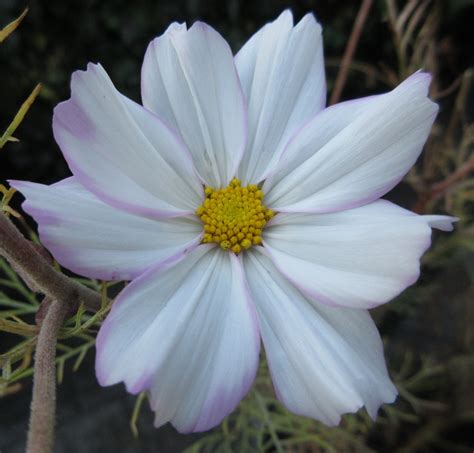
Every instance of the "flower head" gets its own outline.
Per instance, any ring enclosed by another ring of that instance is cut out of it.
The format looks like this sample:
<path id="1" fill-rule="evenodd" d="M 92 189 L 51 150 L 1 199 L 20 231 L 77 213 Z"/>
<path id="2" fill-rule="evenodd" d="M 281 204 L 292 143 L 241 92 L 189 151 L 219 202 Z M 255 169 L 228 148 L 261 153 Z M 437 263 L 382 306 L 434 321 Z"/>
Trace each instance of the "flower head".
<path id="1" fill-rule="evenodd" d="M 251 184 L 246 187 L 241 187 L 241 181 L 234 177 L 228 187 L 215 190 L 209 187 L 205 188 L 206 198 L 201 206 L 197 207 L 196 214 L 204 224 L 204 234 L 201 243 L 218 243 L 223 250 L 230 250 L 236 254 L 249 248 L 253 245 L 261 245 L 263 228 L 274 215 L 274 211 L 267 208 L 263 203 L 264 194 L 255 184 Z"/>
<path id="2" fill-rule="evenodd" d="M 258 365 L 261 337 L 278 397 L 291 411 L 334 425 L 342 414 L 365 406 L 373 418 L 382 402 L 392 402 L 397 394 L 385 367 L 381 339 L 366 309 L 385 303 L 417 280 L 420 258 L 430 244 L 431 226 L 450 231 L 453 218 L 441 216 L 419 216 L 380 198 L 400 181 L 419 156 L 439 108 L 427 98 L 430 76 L 417 72 L 391 92 L 326 107 L 321 27 L 310 13 L 294 26 L 291 13 L 285 10 L 278 19 L 259 30 L 234 57 L 225 40 L 211 27 L 198 22 L 188 29 L 185 24 L 173 24 L 148 46 L 142 70 L 142 106 L 119 94 L 101 65 L 90 64 L 86 70 L 73 73 L 71 99 L 56 106 L 52 129 L 74 176 L 49 186 L 25 182 L 12 182 L 27 197 L 23 207 L 38 221 L 41 240 L 64 267 L 91 278 L 133 280 L 118 297 L 97 338 L 96 371 L 103 386 L 123 382 L 132 394 L 148 390 L 158 426 L 169 421 L 181 432 L 203 431 L 216 425 L 237 406 L 252 385 Z"/>

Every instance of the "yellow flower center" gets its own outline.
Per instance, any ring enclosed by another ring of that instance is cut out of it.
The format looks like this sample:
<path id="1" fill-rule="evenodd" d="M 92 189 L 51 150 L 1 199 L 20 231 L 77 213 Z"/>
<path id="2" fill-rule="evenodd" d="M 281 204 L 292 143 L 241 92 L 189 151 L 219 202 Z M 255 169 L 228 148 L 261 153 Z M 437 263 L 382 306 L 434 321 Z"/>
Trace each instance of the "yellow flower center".
<path id="1" fill-rule="evenodd" d="M 264 193 L 254 184 L 243 187 L 238 179 L 234 178 L 226 188 L 220 189 L 215 189 L 205 186 L 205 193 L 206 197 L 202 205 L 197 208 L 196 215 L 202 220 L 204 232 L 202 243 L 218 243 L 223 250 L 230 250 L 236 254 L 240 253 L 243 249 L 247 249 L 254 245 L 260 245 L 262 241 L 262 232 L 265 225 L 275 214 L 272 210 L 267 208 L 263 203 Z"/>

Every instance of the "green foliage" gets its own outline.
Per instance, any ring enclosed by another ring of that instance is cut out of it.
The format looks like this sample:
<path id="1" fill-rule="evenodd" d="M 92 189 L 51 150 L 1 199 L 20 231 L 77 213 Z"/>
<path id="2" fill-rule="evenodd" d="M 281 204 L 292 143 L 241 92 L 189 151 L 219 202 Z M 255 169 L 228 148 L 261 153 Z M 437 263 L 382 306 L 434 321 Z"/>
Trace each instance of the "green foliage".
<path id="1" fill-rule="evenodd" d="M 267 366 L 263 360 L 255 386 L 236 411 L 232 414 L 217 428 L 196 442 L 186 450 L 186 453 L 237 452 L 246 452 L 250 451 L 269 452 L 305 451 L 305 449 L 318 448 L 322 451 L 336 453 L 341 451 L 366 453 L 377 451 L 369 445 L 369 438 L 395 427 L 400 427 L 405 423 L 415 425 L 421 423 L 423 414 L 427 410 L 442 410 L 446 407 L 441 403 L 421 398 L 416 394 L 427 389 L 435 376 L 441 376 L 445 371 L 444 367 L 424 361 L 414 370 L 413 356 L 407 353 L 403 366 L 395 379 L 400 396 L 397 405 L 383 405 L 375 425 L 363 409 L 356 414 L 348 414 L 344 416 L 340 425 L 331 428 L 307 418 L 297 416 L 290 413 L 275 399 Z"/>
<path id="2" fill-rule="evenodd" d="M 26 8 L 20 16 L 0 30 L 0 43 L 1 43 L 9 36 L 10 36 L 21 23 L 25 17 L 28 12 L 28 8 Z"/>
<path id="3" fill-rule="evenodd" d="M 20 125 L 29 109 L 35 100 L 41 89 L 41 84 L 37 84 L 36 86 L 29 96 L 24 102 L 18 111 L 11 123 L 0 137 L 0 150 L 8 142 L 16 142 L 19 140 L 12 135 L 18 127 Z M 16 30 L 23 20 L 28 12 L 28 8 L 27 7 L 19 17 L 0 30 L 0 43 L 1 43 Z M 0 184 L 0 188 L 4 188 L 4 186 Z"/>
<path id="4" fill-rule="evenodd" d="M 268 369 L 264 362 L 260 369 L 256 384 L 252 390 L 239 406 L 238 410 L 225 419 L 222 425 L 200 439 L 187 449 L 185 453 L 216 452 L 245 452 L 249 451 L 274 452 L 297 451 L 296 448 L 314 448 L 318 447 L 324 451 L 330 452 L 349 451 L 369 452 L 373 451 L 362 441 L 370 429 L 371 421 L 365 413 L 357 415 L 346 415 L 340 426 L 329 428 L 318 422 L 291 414 L 276 400 L 273 394 Z"/>
<path id="5" fill-rule="evenodd" d="M 31 358 L 37 341 L 38 328 L 34 322 L 34 314 L 38 313 L 40 303 L 37 297 L 18 277 L 5 260 L 0 258 L 0 284 L 5 290 L 0 292 L 0 331 L 7 332 L 23 338 L 6 351 L 0 351 L 0 366 L 2 370 L 2 376 L 0 380 L 0 396 L 13 393 L 19 389 L 18 383 L 33 374 L 32 362 Z M 58 352 L 56 359 L 58 382 L 62 382 L 66 364 L 70 364 L 72 370 L 77 371 L 87 354 L 95 345 L 95 339 L 102 320 L 104 319 L 110 308 L 110 302 L 108 302 L 107 292 L 115 283 L 101 283 L 91 280 L 87 284 L 94 289 L 101 291 L 103 303 L 101 309 L 94 313 L 87 312 L 82 304 L 66 322 L 60 332 L 57 348 Z"/>
<path id="6" fill-rule="evenodd" d="M 4 133 L 0 138 L 0 149 L 9 141 L 13 142 L 17 142 L 19 140 L 12 135 L 18 127 L 20 125 L 29 109 L 35 100 L 41 89 L 41 84 L 37 84 L 36 86 L 26 100 L 25 100 L 11 123 L 7 128 Z"/>

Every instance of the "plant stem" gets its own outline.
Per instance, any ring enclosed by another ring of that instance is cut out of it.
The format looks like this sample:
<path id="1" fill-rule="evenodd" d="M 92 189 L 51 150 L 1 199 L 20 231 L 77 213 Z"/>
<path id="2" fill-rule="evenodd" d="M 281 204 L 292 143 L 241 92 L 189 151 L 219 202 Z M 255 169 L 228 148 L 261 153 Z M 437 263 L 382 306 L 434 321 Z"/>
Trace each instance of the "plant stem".
<path id="1" fill-rule="evenodd" d="M 335 84 L 329 103 L 329 105 L 337 103 L 340 98 L 347 79 L 348 72 L 359 40 L 361 33 L 369 12 L 372 5 L 372 0 L 363 0 L 355 21 L 342 59 L 340 68 L 336 79 Z"/>
<path id="2" fill-rule="evenodd" d="M 255 397 L 258 405 L 262 413 L 263 418 L 268 427 L 269 433 L 276 451 L 279 453 L 283 453 L 283 449 L 281 445 L 277 434 L 272 423 L 271 419 L 264 401 L 262 397 L 258 391 L 254 390 Z"/>
<path id="3" fill-rule="evenodd" d="M 432 185 L 430 190 L 420 195 L 413 209 L 415 213 L 421 214 L 425 212 L 428 204 L 441 196 L 453 186 L 468 175 L 474 170 L 474 157 L 473 157 L 461 166 L 444 180 Z"/>
<path id="4" fill-rule="evenodd" d="M 0 213 L 0 254 L 8 260 L 15 270 L 29 285 L 33 286 L 32 290 L 43 293 L 51 299 L 57 301 L 61 304 L 70 307 L 78 306 L 82 301 L 89 309 L 98 310 L 101 306 L 101 298 L 98 293 L 70 279 L 55 269 L 35 248 L 28 240 L 24 238 L 10 220 L 2 213 Z"/>
<path id="5" fill-rule="evenodd" d="M 27 453 L 49 453 L 53 452 L 54 434 L 56 393 L 55 370 L 55 359 L 57 336 L 60 328 L 66 316 L 70 309 L 83 303 L 90 309 L 99 310 L 101 306 L 101 296 L 96 292 L 70 279 L 55 269 L 39 252 L 33 243 L 24 238 L 14 225 L 4 214 L 0 211 L 0 255 L 5 257 L 10 263 L 14 269 L 33 291 L 42 293 L 46 296 L 42 305 L 48 308 L 44 319 L 41 324 L 36 349 L 33 381 L 33 396 L 31 405 L 30 422 L 27 445 Z M 47 305 L 43 303 L 53 301 Z"/>
<path id="6" fill-rule="evenodd" d="M 55 409 L 56 398 L 55 359 L 57 337 L 60 328 L 65 318 L 69 308 L 68 304 L 54 300 L 50 305 L 47 313 L 41 325 L 36 348 L 33 381 L 33 395 L 31 404 L 30 419 L 26 451 L 28 453 L 52 453 L 54 441 Z"/>

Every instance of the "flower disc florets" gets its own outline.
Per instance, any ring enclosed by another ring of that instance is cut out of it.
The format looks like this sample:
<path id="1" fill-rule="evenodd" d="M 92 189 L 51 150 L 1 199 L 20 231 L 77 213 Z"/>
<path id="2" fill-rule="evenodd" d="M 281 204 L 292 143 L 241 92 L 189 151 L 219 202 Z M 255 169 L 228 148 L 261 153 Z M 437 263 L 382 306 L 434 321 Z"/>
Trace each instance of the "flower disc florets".
<path id="1" fill-rule="evenodd" d="M 272 210 L 267 208 L 263 203 L 264 193 L 254 183 L 242 188 L 240 180 L 234 178 L 226 188 L 216 190 L 210 187 L 205 188 L 206 198 L 201 206 L 197 207 L 196 214 L 204 224 L 204 234 L 201 243 L 218 243 L 222 249 L 231 251 L 237 254 L 243 250 L 262 243 L 262 232 L 265 225 L 275 214 Z"/>

